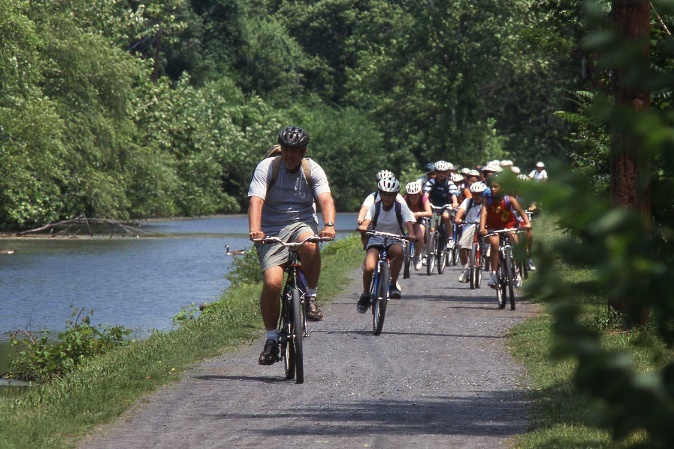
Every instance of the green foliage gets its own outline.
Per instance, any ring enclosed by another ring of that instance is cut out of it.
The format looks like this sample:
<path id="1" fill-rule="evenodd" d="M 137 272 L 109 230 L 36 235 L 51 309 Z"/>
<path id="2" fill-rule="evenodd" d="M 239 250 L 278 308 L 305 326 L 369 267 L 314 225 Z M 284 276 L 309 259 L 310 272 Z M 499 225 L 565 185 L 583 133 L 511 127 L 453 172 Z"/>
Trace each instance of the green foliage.
<path id="1" fill-rule="evenodd" d="M 11 345 L 19 350 L 18 355 L 11 360 L 11 375 L 18 378 L 43 383 L 64 375 L 73 370 L 93 357 L 103 354 L 113 349 L 128 344 L 126 338 L 132 331 L 121 326 L 92 326 L 90 320 L 93 310 L 87 311 L 83 309 L 73 308 L 71 319 L 66 324 L 66 330 L 58 335 L 58 341 L 49 341 L 49 332 L 45 331 L 35 334 L 26 331 L 22 337 L 16 334 L 10 340 Z"/>
<path id="2" fill-rule="evenodd" d="M 673 253 L 670 241 L 674 222 L 669 214 L 660 214 L 659 209 L 671 210 L 671 201 L 656 195 L 651 216 L 638 211 L 608 207 L 608 199 L 589 194 L 591 181 L 581 174 L 563 173 L 557 169 L 556 178 L 537 188 L 547 207 L 559 214 L 561 226 L 572 232 L 565 238 L 561 238 L 541 253 L 543 259 L 536 277 L 535 291 L 551 304 L 555 338 L 554 355 L 575 360 L 574 382 L 579 391 L 588 397 L 593 405 L 590 416 L 592 425 L 610 432 L 613 441 L 626 447 L 668 448 L 674 445 L 671 423 L 674 419 L 674 363 L 662 364 L 646 372 L 639 371 L 633 358 L 623 349 L 605 346 L 595 322 L 585 322 L 574 286 L 564 283 L 559 274 L 559 262 L 592 270 L 596 276 L 584 286 L 607 297 L 626 299 L 627 310 L 621 318 L 631 325 L 639 321 L 645 311 L 649 311 L 651 328 L 642 343 L 652 348 L 655 355 L 662 348 L 674 345 L 674 297 L 667 284 L 674 274 Z M 619 106 L 609 94 L 595 94 L 591 110 L 593 122 L 606 127 L 612 138 L 640 142 L 639 153 L 633 154 L 640 181 L 637 186 L 641 201 L 648 201 L 647 178 L 661 181 L 671 179 L 673 167 L 669 156 L 673 143 L 669 112 L 658 109 L 639 111 Z M 598 65 L 607 70 L 621 70 L 622 79 L 633 89 L 646 89 L 652 85 L 674 85 L 674 79 L 661 77 L 638 52 L 630 52 L 606 18 L 604 9 L 596 8 L 587 12 L 596 28 L 586 41 L 586 48 L 601 55 Z M 614 141 L 612 152 L 626 151 Z M 609 315 L 607 324 L 618 324 Z"/>
<path id="3" fill-rule="evenodd" d="M 226 275 L 225 278 L 229 281 L 232 288 L 236 288 L 248 284 L 260 284 L 263 280 L 263 276 L 261 271 L 257 252 L 255 246 L 253 246 L 250 251 L 244 253 L 243 257 L 236 257 L 233 261 L 229 271 Z"/>

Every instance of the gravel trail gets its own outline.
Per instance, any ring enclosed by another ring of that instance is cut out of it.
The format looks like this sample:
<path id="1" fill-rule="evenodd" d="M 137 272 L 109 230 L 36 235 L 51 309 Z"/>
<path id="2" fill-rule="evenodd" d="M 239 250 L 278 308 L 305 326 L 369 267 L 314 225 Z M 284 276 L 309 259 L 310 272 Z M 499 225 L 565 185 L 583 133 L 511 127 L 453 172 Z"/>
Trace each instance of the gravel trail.
<path id="1" fill-rule="evenodd" d="M 371 334 L 372 313 L 358 314 L 355 305 L 361 289 L 360 269 L 353 272 L 353 282 L 334 301 L 322 305 L 326 321 L 311 324 L 312 333 L 305 343 L 305 383 L 300 385 L 284 380 L 282 363 L 266 367 L 257 365 L 257 358 L 264 342 L 263 332 L 254 344 L 200 363 L 185 374 L 182 380 L 147 397 L 114 423 L 101 427 L 82 440 L 79 448 L 268 448 L 304 447 L 309 448 L 506 448 L 511 437 L 527 430 L 529 407 L 523 368 L 514 363 L 507 351 L 505 336 L 509 328 L 539 313 L 539 306 L 521 301 L 515 311 L 497 309 L 494 291 L 486 287 L 486 278 L 481 289 L 474 290 L 458 282 L 459 268 L 449 266 L 443 275 L 412 271 L 411 279 L 401 280 L 403 298 L 389 302 L 382 335 L 376 337 Z"/>

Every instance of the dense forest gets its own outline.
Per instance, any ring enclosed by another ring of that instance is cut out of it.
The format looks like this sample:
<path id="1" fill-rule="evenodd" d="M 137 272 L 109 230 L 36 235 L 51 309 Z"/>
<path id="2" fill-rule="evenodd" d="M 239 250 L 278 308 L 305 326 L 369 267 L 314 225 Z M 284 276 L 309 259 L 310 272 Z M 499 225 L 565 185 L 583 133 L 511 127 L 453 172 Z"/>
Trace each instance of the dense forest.
<path id="1" fill-rule="evenodd" d="M 554 114 L 560 110 L 576 110 L 571 94 L 587 85 L 587 57 L 578 47 L 582 33 L 580 1 L 495 0 L 438 2 L 431 0 L 161 0 L 145 3 L 133 0 L 0 0 L 0 227 L 23 227 L 81 215 L 123 219 L 245 211 L 249 176 L 282 127 L 293 123 L 306 128 L 312 137 L 308 153 L 326 168 L 339 210 L 354 210 L 373 185 L 373 173 L 384 167 L 406 178 L 419 174 L 426 162 L 444 159 L 466 167 L 492 159 L 512 159 L 526 169 L 539 159 L 569 158 L 569 123 Z"/>

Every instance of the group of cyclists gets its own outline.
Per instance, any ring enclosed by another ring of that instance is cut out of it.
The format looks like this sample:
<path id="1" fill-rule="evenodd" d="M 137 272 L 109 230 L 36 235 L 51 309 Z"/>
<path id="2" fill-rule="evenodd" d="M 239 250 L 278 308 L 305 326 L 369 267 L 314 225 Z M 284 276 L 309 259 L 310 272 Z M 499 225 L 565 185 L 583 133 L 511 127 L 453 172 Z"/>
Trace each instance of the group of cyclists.
<path id="1" fill-rule="evenodd" d="M 363 292 L 357 303 L 357 311 L 364 314 L 370 306 L 369 287 L 383 244 L 382 238 L 366 233 L 371 230 L 407 236 L 408 240 L 415 242 L 414 266 L 417 270 L 422 266 L 425 242 L 429 229 L 426 221 L 433 216 L 435 206 L 447 230 L 453 223 L 464 224 L 459 243 L 461 250 L 459 254 L 463 269 L 459 280 L 466 281 L 466 247 L 476 231 L 485 236 L 492 247 L 489 285 L 495 285 L 496 279 L 498 238 L 487 236 L 488 231 L 513 227 L 530 228 L 530 222 L 516 197 L 503 193 L 498 175 L 506 170 L 525 179 L 543 181 L 548 178 L 541 162 L 528 176 L 520 174 L 510 161 L 492 161 L 479 168 L 458 170 L 449 162 L 439 161 L 428 165 L 424 177 L 405 185 L 405 196 L 401 195 L 401 184 L 391 171 L 383 170 L 377 173 L 377 190 L 364 201 L 357 218 L 358 228 L 363 234 L 363 243 L 366 254 L 363 266 Z M 309 138 L 307 131 L 297 126 L 289 126 L 279 132 L 277 144 L 256 167 L 249 189 L 249 237 L 255 244 L 263 276 L 260 306 L 266 334 L 265 344 L 258 360 L 260 365 L 270 365 L 280 360 L 280 349 L 278 329 L 281 296 L 286 265 L 290 259 L 290 252 L 283 243 L 269 243 L 268 236 L 284 242 L 308 241 L 314 235 L 328 240 L 335 237 L 335 207 L 326 175 L 318 163 L 306 157 Z M 316 298 L 321 268 L 321 260 L 317 242 L 309 241 L 297 250 L 306 280 L 307 318 L 314 321 L 324 320 Z M 390 260 L 390 298 L 401 298 L 401 291 L 397 281 L 403 261 L 403 244 L 393 239 L 387 249 Z M 324 223 L 320 229 L 315 211 L 318 203 Z"/>
<path id="2" fill-rule="evenodd" d="M 548 178 L 541 161 L 527 177 L 510 160 L 492 161 L 473 169 L 465 168 L 460 170 L 451 163 L 443 160 L 427 164 L 426 172 L 421 178 L 406 184 L 404 196 L 399 195 L 403 187 L 391 171 L 381 170 L 376 174 L 377 191 L 367 197 L 363 203 L 357 219 L 359 229 L 363 234 L 369 229 L 390 233 L 407 234 L 407 238 L 414 243 L 414 252 L 411 256 L 416 270 L 426 263 L 425 248 L 431 224 L 430 220 L 436 210 L 446 229 L 452 229 L 454 224 L 459 225 L 458 242 L 449 242 L 448 245 L 458 244 L 460 261 L 462 266 L 459 282 L 468 282 L 468 253 L 476 232 L 483 236 L 489 246 L 490 270 L 488 285 L 495 289 L 497 280 L 499 236 L 488 233 L 498 230 L 519 228 L 526 231 L 526 246 L 529 253 L 531 246 L 531 224 L 528 215 L 537 207 L 533 203 L 528 205 L 525 211 L 516 195 L 505 194 L 502 187 L 503 174 L 508 173 L 522 181 L 533 179 L 539 182 Z M 363 292 L 358 300 L 357 309 L 359 313 L 366 313 L 371 300 L 368 293 L 373 271 L 382 247 L 381 239 L 371 237 L 364 241 L 366 252 L 363 277 Z M 401 298 L 401 293 L 397 282 L 403 259 L 403 244 L 392 240 L 386 249 L 390 258 L 391 274 L 390 298 Z M 519 238 L 515 231 L 509 234 L 511 242 L 517 243 Z M 526 262 L 530 271 L 536 270 L 530 256 Z M 521 279 L 516 279 L 516 286 L 521 286 Z"/>

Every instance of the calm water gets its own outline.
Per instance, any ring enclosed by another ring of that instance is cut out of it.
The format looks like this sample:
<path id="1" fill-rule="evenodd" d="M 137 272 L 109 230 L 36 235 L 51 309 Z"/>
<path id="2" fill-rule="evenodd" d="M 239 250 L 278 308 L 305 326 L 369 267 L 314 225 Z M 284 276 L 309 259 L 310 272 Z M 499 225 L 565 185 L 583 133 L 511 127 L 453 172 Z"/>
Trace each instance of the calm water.
<path id="1" fill-rule="evenodd" d="M 63 330 L 72 312 L 70 306 L 94 310 L 92 324 L 122 325 L 136 331 L 136 336 L 143 336 L 153 329 L 166 330 L 172 328 L 172 318 L 184 307 L 218 299 L 228 283 L 224 277 L 229 270 L 235 256 L 227 256 L 225 248 L 228 244 L 233 249 L 248 249 L 252 245 L 248 238 L 248 225 L 246 215 L 157 222 L 141 226 L 148 232 L 161 233 L 162 237 L 140 238 L 92 239 L 87 238 L 51 240 L 0 240 L 0 249 L 15 249 L 14 255 L 0 255 L 0 339 L 8 340 L 8 333 L 18 329 L 29 329 L 35 331 L 47 328 L 57 332 Z M 355 229 L 355 214 L 338 214 L 337 229 Z"/>

